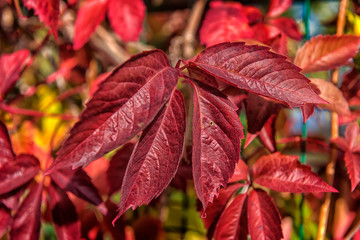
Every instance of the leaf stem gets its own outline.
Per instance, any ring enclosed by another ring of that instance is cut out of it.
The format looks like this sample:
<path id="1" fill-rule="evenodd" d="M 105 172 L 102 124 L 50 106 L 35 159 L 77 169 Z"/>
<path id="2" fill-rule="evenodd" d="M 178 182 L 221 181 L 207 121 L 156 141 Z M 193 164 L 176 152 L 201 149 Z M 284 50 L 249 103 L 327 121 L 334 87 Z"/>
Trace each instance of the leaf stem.
<path id="1" fill-rule="evenodd" d="M 320 218 L 319 222 L 317 240 L 321 240 L 325 239 L 326 232 L 329 215 L 329 211 L 331 200 L 331 193 L 326 193 L 324 202 L 321 207 L 320 212 Z M 333 146 L 330 153 L 330 157 L 329 162 L 326 169 L 326 176 L 327 182 L 331 187 L 333 184 L 335 172 L 335 166 L 337 155 L 337 149 Z M 344 31 L 346 12 L 348 1 L 346 0 L 341 0 L 339 8 L 337 27 L 337 35 L 342 35 Z M 334 139 L 338 136 L 338 114 L 332 111 L 331 118 L 331 138 Z M 339 74 L 339 70 L 335 69 L 332 75 L 332 82 L 336 85 L 338 84 Z"/>

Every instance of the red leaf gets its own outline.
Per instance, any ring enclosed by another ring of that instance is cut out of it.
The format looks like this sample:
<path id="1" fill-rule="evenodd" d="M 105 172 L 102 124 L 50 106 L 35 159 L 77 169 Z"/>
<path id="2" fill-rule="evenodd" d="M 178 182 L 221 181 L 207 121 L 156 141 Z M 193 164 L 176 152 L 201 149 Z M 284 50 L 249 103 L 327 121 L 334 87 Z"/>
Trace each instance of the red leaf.
<path id="1" fill-rule="evenodd" d="M 68 78 L 69 74 L 70 76 L 71 71 L 78 63 L 79 62 L 77 58 L 76 57 L 72 57 L 65 60 L 61 63 L 58 70 L 47 77 L 46 81 L 47 83 L 51 83 L 55 81 L 59 78 L 63 77 Z"/>
<path id="2" fill-rule="evenodd" d="M 258 136 L 263 145 L 271 152 L 275 152 L 276 151 L 275 132 L 275 117 L 277 117 L 273 114 L 274 115 L 271 115 L 263 127 L 258 134 Z"/>
<path id="3" fill-rule="evenodd" d="M 111 159 L 109 167 L 107 171 L 107 178 L 108 184 L 110 187 L 110 195 L 121 189 L 122 184 L 124 175 L 125 175 L 125 171 L 129 161 L 134 148 L 134 144 L 132 143 L 127 143 L 120 149 L 119 149 Z"/>
<path id="4" fill-rule="evenodd" d="M 305 73 L 330 70 L 337 67 L 347 64 L 348 60 L 354 57 L 358 50 L 360 42 L 360 37 L 349 35 L 337 36 L 333 35 L 323 36 L 320 35 L 311 39 L 311 40 L 305 43 L 304 46 L 297 51 L 294 61 L 294 64 L 298 66 L 303 69 L 302 72 Z"/>
<path id="5" fill-rule="evenodd" d="M 210 4 L 210 8 L 206 14 L 204 21 L 200 30 L 200 42 L 204 45 L 209 46 L 223 42 L 229 41 L 233 41 L 245 38 L 251 38 L 254 34 L 252 29 L 248 24 L 247 16 L 242 5 L 238 3 L 234 2 L 230 2 L 212 1 Z"/>
<path id="6" fill-rule="evenodd" d="M 76 18 L 75 27 L 74 44 L 73 48 L 76 50 L 81 48 L 89 39 L 92 34 L 105 17 L 106 9 L 107 11 L 108 0 L 88 0 L 83 4 L 79 10 Z"/>
<path id="7" fill-rule="evenodd" d="M 266 16 L 269 17 L 276 17 L 280 15 L 285 12 L 288 8 L 290 8 L 292 4 L 292 0 L 271 0 L 270 3 L 269 9 Z"/>
<path id="8" fill-rule="evenodd" d="M 35 157 L 31 155 L 27 155 L 23 154 L 16 157 L 15 161 L 7 162 L 0 170 L 0 183 L 1 181 L 0 190 L 0 195 L 7 193 L 21 186 L 29 181 L 38 173 L 40 169 L 40 165 L 39 161 Z"/>
<path id="9" fill-rule="evenodd" d="M 6 94 L 13 86 L 19 78 L 20 77 L 19 75 L 21 71 L 23 66 L 27 60 L 30 53 L 28 50 L 21 50 L 10 54 L 2 54 L 0 57 L 0 100 L 2 100 Z"/>
<path id="10" fill-rule="evenodd" d="M 299 162 L 297 156 L 281 155 L 278 152 L 273 154 L 261 157 L 252 167 L 253 181 L 261 185 L 276 191 L 281 192 L 301 193 L 314 192 L 338 192 L 338 191 L 324 182 L 316 173 L 312 172 L 310 167 Z"/>
<path id="11" fill-rule="evenodd" d="M 241 159 L 240 158 L 237 164 L 236 164 L 233 176 L 229 179 L 229 183 L 236 182 L 244 180 L 247 182 L 249 182 L 249 170 L 247 164 Z"/>
<path id="12" fill-rule="evenodd" d="M 88 164 L 92 161 L 98 159 L 106 153 L 123 144 L 140 132 L 152 121 L 159 111 L 169 98 L 178 80 L 179 71 L 171 67 L 168 62 L 166 55 L 160 50 L 154 50 L 141 53 L 134 56 L 116 69 L 107 80 L 103 82 L 93 98 L 87 103 L 87 107 L 82 113 L 80 117 L 80 121 L 76 123 L 70 132 L 70 136 L 66 139 L 58 153 L 58 156 L 50 168 L 70 166 L 74 168 Z"/>
<path id="13" fill-rule="evenodd" d="M 40 236 L 41 214 L 41 209 L 42 195 L 43 185 L 36 183 L 30 189 L 30 191 L 17 212 L 14 218 L 10 234 L 10 239 L 33 240 L 37 240 Z"/>
<path id="14" fill-rule="evenodd" d="M 347 126 L 345 134 L 345 139 L 340 137 L 332 141 L 335 143 L 344 151 L 345 151 L 345 155 L 344 159 L 348 174 L 351 181 L 351 188 L 353 192 L 360 181 L 360 142 L 356 140 L 360 134 L 360 130 L 359 126 L 357 122 L 353 122 Z"/>
<path id="15" fill-rule="evenodd" d="M 224 189 L 220 189 L 219 194 L 217 198 L 216 199 L 215 197 L 213 202 L 209 204 L 205 211 L 204 210 L 203 208 L 202 212 L 202 218 L 205 226 L 208 230 L 208 232 L 207 236 L 211 239 L 213 236 L 217 223 L 227 204 L 236 191 L 240 189 L 243 185 L 238 183 L 239 184 L 235 184 L 231 185 Z"/>
<path id="16" fill-rule="evenodd" d="M 59 17 L 59 5 L 60 1 L 58 0 L 24 0 L 24 5 L 29 9 L 34 9 L 35 13 L 39 17 L 40 21 L 44 22 L 46 25 L 50 27 L 52 32 L 56 39 L 57 37 L 57 32 Z"/>
<path id="17" fill-rule="evenodd" d="M 11 142 L 9 136 L 8 131 L 5 124 L 0 121 L 0 170 L 3 166 L 3 165 L 10 161 L 14 160 L 15 156 L 15 155 L 12 148 Z"/>
<path id="18" fill-rule="evenodd" d="M 6 208 L 3 204 L 0 204 L 0 236 L 3 236 L 5 232 L 6 234 L 7 229 L 10 225 L 12 221 L 11 213 L 10 209 Z"/>
<path id="19" fill-rule="evenodd" d="M 55 185 L 49 185 L 51 186 L 48 188 L 49 200 L 50 198 L 49 205 L 52 215 L 53 220 L 55 227 L 57 239 L 61 240 L 80 239 L 81 235 L 80 227 L 80 223 L 78 219 L 75 207 L 70 200 L 65 192 L 61 189 Z"/>
<path id="20" fill-rule="evenodd" d="M 240 220 L 241 216 L 244 209 L 243 208 L 244 203 L 247 197 L 247 194 L 239 194 L 223 212 L 219 220 L 215 231 L 214 238 L 217 239 L 221 239 L 225 240 L 227 239 L 231 240 L 240 238 L 239 237 L 240 229 L 239 230 Z"/>
<path id="21" fill-rule="evenodd" d="M 252 240 L 262 240 L 266 239 L 271 240 L 275 240 L 282 239 L 283 236 L 281 226 L 281 220 L 280 215 L 273 201 L 269 195 L 265 192 L 259 189 L 255 189 L 250 192 L 248 199 L 248 227 L 250 236 Z"/>
<path id="22" fill-rule="evenodd" d="M 270 19 L 268 22 L 270 24 L 276 27 L 282 31 L 285 35 L 295 40 L 300 40 L 302 39 L 302 35 L 298 26 L 294 19 L 290 18 L 283 17 L 283 18 Z"/>
<path id="23" fill-rule="evenodd" d="M 52 172 L 50 176 L 53 181 L 61 188 L 67 191 L 71 192 L 78 197 L 83 199 L 97 206 L 102 213 L 106 215 L 107 210 L 103 203 L 98 191 L 91 181 L 90 177 L 81 169 L 72 170 L 71 168 L 65 168 Z"/>
<path id="24" fill-rule="evenodd" d="M 305 105 L 301 106 L 302 115 L 303 119 L 303 123 L 305 123 L 310 117 L 314 112 L 315 110 L 315 105 L 313 104 L 303 104 Z"/>
<path id="25" fill-rule="evenodd" d="M 246 100 L 245 99 L 246 104 L 245 107 L 248 126 L 248 132 L 252 133 L 254 134 L 258 132 L 262 129 L 264 125 L 271 115 L 275 114 L 280 110 L 281 106 L 281 105 L 272 101 L 267 100 L 260 96 L 253 94 L 249 94 Z"/>
<path id="26" fill-rule="evenodd" d="M 217 90 L 199 83 L 193 84 L 194 90 L 193 134 L 193 149 L 192 154 L 194 183 L 197 195 L 202 203 L 205 210 L 208 203 L 213 201 L 213 197 L 218 195 L 218 189 L 222 186 L 226 186 L 229 179 L 234 173 L 235 165 L 238 162 L 240 154 L 240 139 L 244 138 L 242 130 L 243 128 L 236 112 L 236 106 L 229 101 L 222 93 Z"/>
<path id="27" fill-rule="evenodd" d="M 287 55 L 287 38 L 284 33 L 281 33 L 274 38 L 269 40 L 268 43 L 272 50 L 276 52 L 285 56 Z"/>
<path id="28" fill-rule="evenodd" d="M 139 41 L 139 36 L 143 28 L 143 23 L 145 16 L 145 10 L 146 8 L 142 0 L 109 0 L 108 11 L 108 15 L 110 23 L 113 29 L 121 38 L 123 42 L 132 41 Z"/>
<path id="29" fill-rule="evenodd" d="M 185 130 L 185 105 L 184 100 L 179 90 L 175 90 L 168 103 L 164 106 L 151 124 L 144 130 L 140 139 L 134 150 L 125 173 L 121 190 L 121 198 L 119 206 L 119 215 L 114 219 L 113 223 L 129 208 L 139 206 L 143 204 L 147 204 L 154 198 L 158 196 L 168 185 L 174 177 L 180 162 L 180 158 L 182 154 Z"/>
<path id="30" fill-rule="evenodd" d="M 269 51 L 267 47 L 251 45 L 244 45 L 244 43 L 223 43 L 208 48 L 203 51 L 196 57 L 195 61 L 189 63 L 198 66 L 209 74 L 227 83 L 242 89 L 280 101 L 292 107 L 300 106 L 306 103 L 326 103 L 310 87 L 308 83 L 309 81 L 306 77 L 299 73 L 299 68 L 287 61 L 285 57 Z"/>
<path id="31" fill-rule="evenodd" d="M 266 44 L 269 44 L 269 40 L 272 39 L 273 39 L 279 35 L 281 33 L 279 29 L 273 26 L 261 23 L 255 24 L 257 25 L 252 26 L 253 32 L 254 30 L 254 35 L 253 39 L 262 42 Z"/>
<path id="32" fill-rule="evenodd" d="M 244 6 L 242 10 L 245 12 L 249 24 L 253 24 L 257 22 L 262 20 L 262 13 L 259 8 L 251 6 Z"/>
<path id="33" fill-rule="evenodd" d="M 93 97 L 95 93 L 99 88 L 100 84 L 104 81 L 110 76 L 111 72 L 106 72 L 101 74 L 94 80 L 93 81 L 91 84 L 89 93 L 90 97 Z"/>

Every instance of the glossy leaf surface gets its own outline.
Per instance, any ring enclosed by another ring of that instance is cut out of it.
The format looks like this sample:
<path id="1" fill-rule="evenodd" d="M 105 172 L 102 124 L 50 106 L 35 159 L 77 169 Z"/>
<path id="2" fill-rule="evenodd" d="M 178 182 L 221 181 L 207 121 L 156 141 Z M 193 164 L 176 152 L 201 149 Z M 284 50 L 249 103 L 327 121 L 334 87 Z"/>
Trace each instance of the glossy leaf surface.
<path id="1" fill-rule="evenodd" d="M 245 11 L 243 10 L 245 9 L 240 3 L 232 2 L 212 1 L 210 4 L 210 8 L 207 12 L 200 31 L 200 42 L 204 45 L 209 46 L 223 42 L 229 41 L 233 41 L 241 39 L 250 38 L 254 35 L 253 31 L 248 24 L 248 19 Z"/>
<path id="2" fill-rule="evenodd" d="M 299 162 L 297 156 L 284 155 L 280 155 L 280 153 L 275 153 L 273 154 L 261 157 L 252 167 L 253 181 L 263 186 L 279 192 L 303 193 L 308 192 L 337 192 L 337 190 L 325 183 L 316 173 L 312 172 L 310 167 Z"/>
<path id="3" fill-rule="evenodd" d="M 132 207 L 134 208 L 143 204 L 148 204 L 151 200 L 159 195 L 168 185 L 174 176 L 178 168 L 183 149 L 184 136 L 185 132 L 185 104 L 181 92 L 175 89 L 169 101 L 162 109 L 151 124 L 144 130 L 140 139 L 134 150 L 125 173 L 121 190 L 121 197 L 119 207 L 119 211 L 118 218 L 129 208 Z"/>
<path id="4" fill-rule="evenodd" d="M 93 184 L 89 176 L 81 169 L 72 170 L 70 167 L 62 169 L 53 172 L 50 176 L 53 181 L 61 188 L 67 191 L 71 192 L 78 197 L 83 199 L 99 207 L 99 210 L 105 215 L 107 211 L 98 192 L 97 188 Z"/>
<path id="5" fill-rule="evenodd" d="M 87 103 L 86 108 L 82 113 L 79 120 L 72 129 L 68 137 L 59 151 L 52 168 L 70 166 L 74 168 L 88 164 L 92 161 L 98 159 L 106 153 L 125 143 L 145 128 L 152 121 L 159 111 L 169 98 L 178 80 L 179 71 L 171 67 L 168 62 L 166 55 L 161 50 L 154 50 L 135 55 L 115 70 L 113 72 L 108 79 L 104 81 L 92 99 Z"/>
<path id="6" fill-rule="evenodd" d="M 0 170 L 0 194 L 4 194 L 13 190 L 21 186 L 29 181 L 38 173 L 40 169 L 40 165 L 39 161 L 35 157 L 31 155 L 27 155 L 23 154 L 16 157 L 15 161 L 7 162 Z"/>
<path id="7" fill-rule="evenodd" d="M 275 17 L 280 15 L 285 12 L 288 8 L 290 8 L 292 4 L 292 0 L 271 0 L 270 3 L 270 5 L 266 16 L 269 17 Z"/>
<path id="8" fill-rule="evenodd" d="M 62 240 L 67 240 L 80 239 L 81 235 L 80 227 L 80 223 L 78 219 L 75 207 L 67 195 L 66 192 L 61 189 L 55 185 L 51 185 L 48 189 L 49 199 L 49 205 L 55 227 L 57 239 Z"/>
<path id="9" fill-rule="evenodd" d="M 15 215 L 11 229 L 10 234 L 10 239 L 34 240 L 38 240 L 40 236 L 41 214 L 41 206 L 43 185 L 36 183 L 31 186 L 29 193 L 24 200 L 22 204 Z"/>
<path id="10" fill-rule="evenodd" d="M 22 50 L 9 54 L 2 54 L 0 57 L 0 100 L 2 100 L 6 94 L 19 78 L 20 77 L 19 75 L 21 71 L 23 66 L 27 59 L 30 53 L 28 50 Z"/>
<path id="11" fill-rule="evenodd" d="M 281 219 L 278 211 L 272 199 L 267 193 L 262 190 L 256 189 L 252 190 L 248 197 L 248 227 L 250 236 L 252 240 L 277 240 L 283 237 L 281 226 Z"/>
<path id="12" fill-rule="evenodd" d="M 73 49 L 80 49 L 89 39 L 92 34 L 100 23 L 104 20 L 106 11 L 107 10 L 108 0 L 88 0 L 83 4 L 79 10 L 76 18 L 75 27 L 74 44 Z"/>
<path id="13" fill-rule="evenodd" d="M 122 41 L 126 42 L 131 41 L 139 41 L 139 36 L 142 31 L 143 27 L 143 23 L 145 16 L 145 6 L 142 0 L 109 0 L 108 11 L 108 16 L 112 27 L 116 34 L 118 34 L 122 40 Z"/>
<path id="14" fill-rule="evenodd" d="M 235 165 L 239 159 L 240 155 L 240 139 L 244 137 L 242 130 L 243 128 L 236 112 L 237 107 L 230 102 L 222 93 L 217 90 L 199 83 L 193 84 L 194 90 L 193 134 L 193 158 L 192 158 L 194 182 L 196 191 L 199 198 L 203 205 L 203 208 L 206 209 L 208 203 L 212 201 L 214 197 L 218 195 L 218 191 L 221 186 L 226 186 L 229 179 L 234 173 Z"/>
<path id="15" fill-rule="evenodd" d="M 60 0 L 24 0 L 24 4 L 28 9 L 32 9 L 36 12 L 34 13 L 39 16 L 40 21 L 44 22 L 47 26 L 49 26 L 56 39 L 57 37 L 57 30 L 59 18 L 59 10 Z"/>
<path id="16" fill-rule="evenodd" d="M 360 37 L 349 35 L 337 36 L 333 35 L 323 36 L 320 35 L 311 39 L 311 40 L 305 43 L 304 46 L 297 51 L 294 61 L 294 64 L 302 68 L 302 73 L 307 73 L 319 71 L 325 71 L 330 70 L 343 65 L 347 64 L 348 60 L 354 57 L 358 50 L 360 43 Z"/>
<path id="17" fill-rule="evenodd" d="M 305 76 L 299 73 L 299 68 L 287 61 L 285 57 L 269 51 L 267 47 L 252 45 L 244 45 L 244 43 L 223 43 L 208 48 L 201 52 L 191 64 L 196 65 L 211 75 L 227 83 L 242 89 L 280 101 L 292 107 L 300 106 L 306 103 L 325 103 L 310 87 L 308 83 L 309 81 Z"/>
<path id="18" fill-rule="evenodd" d="M 218 224 L 215 231 L 214 238 L 217 239 L 225 239 L 223 240 L 237 239 L 239 238 L 240 228 L 239 230 L 240 220 L 243 210 L 248 210 L 243 208 L 244 203 L 247 197 L 247 194 L 239 194 L 230 204 L 223 212 L 218 222 Z"/>

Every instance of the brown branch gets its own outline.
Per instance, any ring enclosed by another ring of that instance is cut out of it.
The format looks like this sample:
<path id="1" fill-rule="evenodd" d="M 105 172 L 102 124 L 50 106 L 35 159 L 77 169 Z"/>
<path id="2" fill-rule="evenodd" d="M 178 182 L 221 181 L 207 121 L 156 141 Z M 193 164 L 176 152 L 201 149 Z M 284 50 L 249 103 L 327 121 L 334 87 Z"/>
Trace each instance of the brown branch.
<path id="1" fill-rule="evenodd" d="M 322 205 L 320 210 L 319 229 L 317 237 L 317 240 L 321 240 L 325 239 L 327 226 L 328 222 L 329 214 L 331 199 L 331 193 L 326 193 L 324 202 Z M 329 162 L 326 169 L 326 177 L 327 183 L 331 186 L 333 185 L 335 172 L 335 167 L 337 155 L 337 149 L 333 146 L 330 153 L 330 157 Z M 341 0 L 339 8 L 337 27 L 337 35 L 342 35 L 344 31 L 345 24 L 346 12 L 348 1 L 346 0 Z M 338 114 L 332 111 L 331 118 L 331 138 L 334 139 L 338 137 Z M 335 69 L 332 75 L 332 81 L 336 86 L 339 78 L 339 70 Z"/>

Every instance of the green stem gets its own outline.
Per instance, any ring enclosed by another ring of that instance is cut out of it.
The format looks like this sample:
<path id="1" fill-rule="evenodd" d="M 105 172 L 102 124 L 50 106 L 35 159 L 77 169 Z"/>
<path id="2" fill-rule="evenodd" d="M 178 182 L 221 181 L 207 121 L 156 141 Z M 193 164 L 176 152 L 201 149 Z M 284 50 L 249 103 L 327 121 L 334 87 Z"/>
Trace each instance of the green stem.
<path id="1" fill-rule="evenodd" d="M 304 9 L 303 19 L 305 27 L 305 39 L 306 41 L 310 39 L 310 23 L 309 25 L 310 15 L 311 9 L 310 0 L 305 0 L 303 5 Z M 305 122 L 302 126 L 302 132 L 301 151 L 301 155 L 300 159 L 302 164 L 306 164 L 306 148 L 307 128 L 307 123 Z M 303 212 L 304 204 L 304 194 L 301 195 L 300 210 L 300 220 L 299 235 L 299 239 L 302 240 L 304 239 L 304 216 Z"/>

